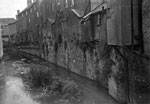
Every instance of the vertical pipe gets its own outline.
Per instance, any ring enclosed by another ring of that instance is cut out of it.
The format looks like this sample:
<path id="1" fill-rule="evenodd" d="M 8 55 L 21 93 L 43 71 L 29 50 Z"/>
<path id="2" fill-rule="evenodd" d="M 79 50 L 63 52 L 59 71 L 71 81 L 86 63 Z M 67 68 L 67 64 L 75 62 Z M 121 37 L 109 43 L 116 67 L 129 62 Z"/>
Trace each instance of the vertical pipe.
<path id="1" fill-rule="evenodd" d="M 130 67 L 131 71 L 129 71 L 129 78 L 131 78 L 130 85 L 131 83 L 130 87 L 131 85 L 130 89 L 131 87 L 130 92 L 131 90 L 131 104 L 135 103 L 134 102 L 134 89 L 133 91 L 134 86 L 133 73 L 133 52 L 132 54 L 134 46 L 133 43 L 134 45 L 134 22 L 133 18 L 134 16 L 133 11 L 134 9 L 133 4 L 133 0 L 131 0 L 131 50 L 130 54 L 131 52 L 130 58 L 130 62 L 131 66 L 130 64 L 131 69 Z"/>
<path id="2" fill-rule="evenodd" d="M 86 59 L 87 61 L 86 56 L 86 50 L 83 50 L 83 74 L 82 72 L 83 76 L 86 76 Z"/>
<path id="3" fill-rule="evenodd" d="M 138 7 L 139 13 L 139 24 L 140 38 L 141 40 L 140 41 L 141 53 L 144 53 L 144 46 L 143 33 L 142 20 L 143 22 L 142 10 L 142 6 L 143 0 L 139 0 L 139 4 L 138 2 L 139 8 Z"/>

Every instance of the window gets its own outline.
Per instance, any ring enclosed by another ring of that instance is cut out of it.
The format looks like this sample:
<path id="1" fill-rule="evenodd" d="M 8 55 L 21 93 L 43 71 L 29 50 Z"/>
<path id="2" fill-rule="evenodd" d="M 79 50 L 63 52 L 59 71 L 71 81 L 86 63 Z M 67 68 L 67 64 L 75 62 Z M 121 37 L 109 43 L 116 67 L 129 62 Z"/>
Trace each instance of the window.
<path id="1" fill-rule="evenodd" d="M 66 5 L 66 8 L 68 8 L 68 0 L 66 0 L 66 4 L 65 2 Z"/>
<path id="2" fill-rule="evenodd" d="M 71 6 L 72 8 L 75 4 L 74 0 L 71 0 Z"/>
<path id="3" fill-rule="evenodd" d="M 63 21 L 62 23 L 62 30 L 64 31 L 65 30 Z"/>
<path id="4" fill-rule="evenodd" d="M 32 7 L 30 10 L 31 14 L 32 12 Z"/>
<path id="5" fill-rule="evenodd" d="M 58 2 L 57 5 L 60 6 L 60 2 Z"/>
<path id="6" fill-rule="evenodd" d="M 64 48 L 66 51 L 67 47 L 67 42 L 65 40 L 64 44 Z"/>
<path id="7" fill-rule="evenodd" d="M 37 17 L 39 17 L 39 13 L 37 11 Z"/>
<path id="8" fill-rule="evenodd" d="M 36 6 L 34 4 L 34 10 L 36 10 Z"/>
<path id="9" fill-rule="evenodd" d="M 61 10 L 61 4 L 59 0 L 57 3 L 57 9 L 60 10 Z"/>
<path id="10" fill-rule="evenodd" d="M 50 9 L 52 13 L 53 4 L 51 3 Z"/>
<path id="11" fill-rule="evenodd" d="M 24 16 L 22 12 L 22 18 Z"/>
<path id="12" fill-rule="evenodd" d="M 26 15 L 28 15 L 28 12 L 26 10 Z"/>
<path id="13" fill-rule="evenodd" d="M 29 24 L 30 22 L 30 17 L 29 19 Z"/>
<path id="14" fill-rule="evenodd" d="M 52 4 L 52 11 L 53 13 L 55 9 L 54 8 L 54 4 Z"/>
<path id="15" fill-rule="evenodd" d="M 63 31 L 67 28 L 66 25 L 67 25 L 65 20 L 63 23 L 62 21 L 62 27 Z"/>
<path id="16" fill-rule="evenodd" d="M 48 5 L 47 3 L 46 8 L 49 9 L 49 4 Z"/>

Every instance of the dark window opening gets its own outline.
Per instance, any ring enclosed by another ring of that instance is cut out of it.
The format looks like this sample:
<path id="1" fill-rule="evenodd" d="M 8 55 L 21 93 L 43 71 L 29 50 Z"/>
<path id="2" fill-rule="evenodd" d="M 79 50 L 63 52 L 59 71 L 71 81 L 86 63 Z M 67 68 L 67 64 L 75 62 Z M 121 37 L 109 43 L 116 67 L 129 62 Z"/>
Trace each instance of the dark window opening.
<path id="1" fill-rule="evenodd" d="M 64 44 L 64 48 L 66 51 L 67 47 L 67 42 L 65 40 Z"/>

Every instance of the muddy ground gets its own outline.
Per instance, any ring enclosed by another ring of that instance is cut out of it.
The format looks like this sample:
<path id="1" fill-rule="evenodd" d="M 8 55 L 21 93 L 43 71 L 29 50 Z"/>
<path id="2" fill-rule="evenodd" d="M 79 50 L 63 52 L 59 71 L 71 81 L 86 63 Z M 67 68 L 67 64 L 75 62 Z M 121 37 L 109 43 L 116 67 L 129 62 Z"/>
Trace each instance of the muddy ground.
<path id="1" fill-rule="evenodd" d="M 37 58 L 33 57 L 28 58 L 23 56 L 17 51 L 8 50 L 5 52 L 4 59 L 0 65 L 0 104 L 120 104 L 109 95 L 108 94 L 107 89 L 106 89 L 99 85 L 98 88 L 95 83 L 76 75 L 63 70 L 61 68 L 49 63 Z M 37 67 L 42 70 L 43 70 L 47 68 L 52 69 L 52 68 L 56 69 L 55 75 L 59 76 L 63 78 L 68 78 L 76 82 L 79 87 L 79 88 L 83 93 L 80 100 L 76 99 L 77 100 L 72 100 L 65 98 L 64 99 L 61 95 L 53 96 L 49 95 L 43 91 L 44 89 L 35 90 L 31 89 L 27 89 L 24 82 L 21 76 L 26 74 L 30 68 L 34 68 L 32 67 Z"/>

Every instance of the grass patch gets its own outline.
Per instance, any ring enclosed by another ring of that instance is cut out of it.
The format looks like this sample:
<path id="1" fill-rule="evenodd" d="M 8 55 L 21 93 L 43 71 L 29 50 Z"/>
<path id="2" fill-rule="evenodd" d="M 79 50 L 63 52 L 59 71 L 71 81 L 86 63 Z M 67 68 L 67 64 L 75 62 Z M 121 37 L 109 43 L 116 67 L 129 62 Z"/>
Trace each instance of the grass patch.
<path id="1" fill-rule="evenodd" d="M 31 90 L 42 90 L 43 93 L 48 95 L 51 96 L 60 96 L 64 99 L 69 99 L 71 101 L 81 101 L 83 94 L 83 93 L 80 89 L 77 83 L 69 78 L 63 78 L 59 76 L 54 76 L 53 71 L 55 70 L 51 70 L 47 68 L 45 69 L 40 69 L 36 67 L 37 68 L 31 68 L 28 73 L 23 75 L 23 80 L 26 86 L 26 88 L 30 89 Z"/>
<path id="2" fill-rule="evenodd" d="M 23 75 L 23 79 L 26 84 L 27 85 L 32 89 L 37 88 L 35 89 L 46 87 L 46 86 L 51 84 L 52 82 L 52 77 L 51 70 L 47 69 L 32 68 L 31 68 L 27 74 Z"/>

